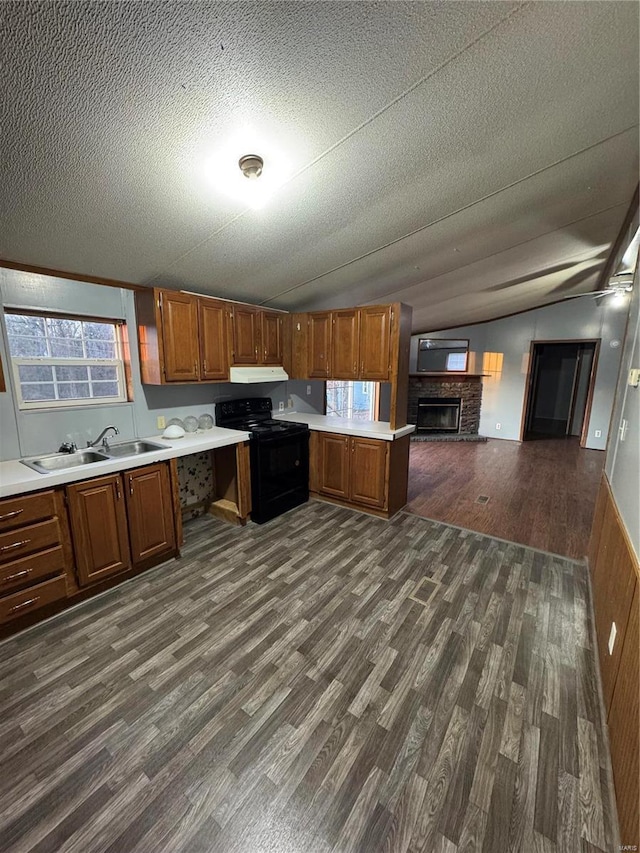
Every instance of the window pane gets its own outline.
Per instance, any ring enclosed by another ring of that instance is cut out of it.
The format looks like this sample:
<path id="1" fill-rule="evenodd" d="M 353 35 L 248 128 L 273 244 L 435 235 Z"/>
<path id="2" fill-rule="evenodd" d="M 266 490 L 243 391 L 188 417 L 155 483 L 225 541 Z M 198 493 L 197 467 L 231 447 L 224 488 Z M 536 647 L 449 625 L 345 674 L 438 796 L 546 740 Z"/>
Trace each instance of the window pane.
<path id="1" fill-rule="evenodd" d="M 54 385 L 42 383 L 40 384 L 28 384 L 22 385 L 22 396 L 25 401 L 50 401 L 56 399 L 55 394 Z"/>
<path id="2" fill-rule="evenodd" d="M 83 322 L 84 336 L 87 340 L 96 340 L 113 341 L 115 337 L 115 328 L 113 324 L 89 322 Z"/>
<path id="3" fill-rule="evenodd" d="M 63 339 L 57 338 L 50 339 L 51 353 L 52 357 L 75 358 L 82 358 L 84 354 L 82 340 Z"/>
<path id="4" fill-rule="evenodd" d="M 327 381 L 326 402 L 326 410 L 328 415 L 359 420 L 373 420 L 375 416 L 375 396 L 374 391 L 375 383 L 369 382 L 333 381 Z"/>
<path id="5" fill-rule="evenodd" d="M 49 382 L 53 381 L 53 369 L 51 366 L 43 365 L 37 365 L 33 366 L 27 365 L 19 365 L 19 377 L 21 382 Z"/>
<path id="6" fill-rule="evenodd" d="M 90 396 L 89 383 L 73 383 L 62 383 L 58 385 L 58 392 L 61 399 L 76 399 L 89 398 Z"/>
<path id="7" fill-rule="evenodd" d="M 91 366 L 90 371 L 92 380 L 102 380 L 117 381 L 118 377 L 117 372 L 117 368 L 114 366 Z"/>
<path id="8" fill-rule="evenodd" d="M 29 358 L 34 357 L 47 356 L 47 340 L 43 337 L 18 337 L 8 336 L 9 348 L 11 356 Z"/>
<path id="9" fill-rule="evenodd" d="M 95 397 L 116 397 L 119 393 L 117 382 L 98 382 L 96 383 L 92 383 L 93 395 Z"/>
<path id="10" fill-rule="evenodd" d="M 7 313 L 5 318 L 8 334 L 13 335 L 40 336 L 44 335 L 45 325 L 44 318 L 26 315 L 11 314 Z"/>
<path id="11" fill-rule="evenodd" d="M 47 317 L 46 322 L 47 332 L 50 337 L 55 338 L 78 339 L 82 339 L 82 325 L 81 321 L 60 317 Z"/>
<path id="12" fill-rule="evenodd" d="M 81 366 L 56 366 L 56 377 L 59 382 L 66 381 L 80 382 L 88 380 L 88 368 Z"/>
<path id="13" fill-rule="evenodd" d="M 116 357 L 115 344 L 114 342 L 95 340 L 86 340 L 85 344 L 86 348 L 86 354 L 88 358 L 101 358 L 112 359 Z"/>

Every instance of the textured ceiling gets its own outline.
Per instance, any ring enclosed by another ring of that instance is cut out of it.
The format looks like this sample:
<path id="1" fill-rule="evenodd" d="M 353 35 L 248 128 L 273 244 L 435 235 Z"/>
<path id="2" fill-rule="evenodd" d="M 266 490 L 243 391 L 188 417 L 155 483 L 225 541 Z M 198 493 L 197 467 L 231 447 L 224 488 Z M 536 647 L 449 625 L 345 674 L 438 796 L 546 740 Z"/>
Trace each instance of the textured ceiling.
<path id="1" fill-rule="evenodd" d="M 415 331 L 473 322 L 536 306 L 595 286 L 638 181 L 638 4 L 634 2 L 351 2 L 172 3 L 166 2 L 26 3 L 0 3 L 1 82 L 0 255 L 5 259 L 142 283 L 178 287 L 295 310 L 399 299 L 413 305 Z M 255 137 L 288 161 L 289 177 L 261 211 L 224 195 L 210 165 L 212 154 L 230 145 L 249 124 Z"/>

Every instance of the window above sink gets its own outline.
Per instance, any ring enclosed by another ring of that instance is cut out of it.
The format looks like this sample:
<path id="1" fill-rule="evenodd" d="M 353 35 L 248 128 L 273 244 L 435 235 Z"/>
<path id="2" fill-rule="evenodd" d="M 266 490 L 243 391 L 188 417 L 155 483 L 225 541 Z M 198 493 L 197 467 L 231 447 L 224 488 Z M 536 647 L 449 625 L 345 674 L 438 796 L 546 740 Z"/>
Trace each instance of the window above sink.
<path id="1" fill-rule="evenodd" d="M 89 405 L 100 405 L 127 402 L 127 388 L 122 350 L 123 321 L 21 311 L 17 310 L 5 310 L 5 320 L 18 407 L 24 410 Z"/>

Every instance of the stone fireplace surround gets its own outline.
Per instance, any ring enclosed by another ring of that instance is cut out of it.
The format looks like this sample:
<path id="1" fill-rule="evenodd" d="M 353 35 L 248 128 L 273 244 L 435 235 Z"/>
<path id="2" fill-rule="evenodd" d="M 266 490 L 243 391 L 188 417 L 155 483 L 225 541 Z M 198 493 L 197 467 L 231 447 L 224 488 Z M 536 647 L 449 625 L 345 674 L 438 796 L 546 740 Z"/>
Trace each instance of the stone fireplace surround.
<path id="1" fill-rule="evenodd" d="M 462 401 L 462 408 L 459 435 L 477 435 L 479 430 L 482 390 L 482 376 L 473 374 L 462 375 L 448 374 L 431 375 L 414 373 L 409 375 L 408 410 L 407 423 L 412 424 L 417 424 L 418 402 L 419 397 L 435 397 L 448 398 L 459 397 Z"/>

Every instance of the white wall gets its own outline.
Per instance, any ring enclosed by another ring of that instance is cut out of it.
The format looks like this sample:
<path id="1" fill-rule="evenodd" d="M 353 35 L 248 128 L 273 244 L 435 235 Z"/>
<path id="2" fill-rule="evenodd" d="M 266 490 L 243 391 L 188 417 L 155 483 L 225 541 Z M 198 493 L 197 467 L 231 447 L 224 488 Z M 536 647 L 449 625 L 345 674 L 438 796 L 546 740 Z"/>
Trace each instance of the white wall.
<path id="1" fill-rule="evenodd" d="M 214 416 L 214 402 L 241 397 L 271 397 L 276 411 L 279 403 L 287 401 L 287 382 L 252 385 L 222 383 L 218 384 L 162 386 L 143 386 L 140 379 L 134 297 L 132 291 L 22 272 L 0 268 L 0 308 L 9 307 L 61 311 L 76 314 L 125 320 L 131 341 L 133 402 L 107 406 L 102 405 L 22 411 L 15 406 L 12 392 L 13 378 L 6 343 L 6 330 L 2 311 L 0 311 L 0 349 L 8 391 L 0 394 L 0 460 L 12 459 L 56 450 L 62 441 L 73 441 L 82 446 L 96 437 L 104 426 L 111 424 L 117 426 L 122 437 L 157 435 L 156 417 L 163 414 L 166 419 L 209 413 Z"/>
<path id="2" fill-rule="evenodd" d="M 472 356 L 469 372 L 483 372 L 483 362 L 487 354 L 495 352 L 501 359 L 501 370 L 484 379 L 480 428 L 480 435 L 505 439 L 519 440 L 531 340 L 567 340 L 601 338 L 601 345 L 586 447 L 605 450 L 614 396 L 628 309 L 628 299 L 618 306 L 608 297 L 597 302 L 589 298 L 574 299 L 493 322 L 412 336 L 410 372 L 416 371 L 418 338 L 423 337 L 450 338 L 469 338 Z M 598 429 L 602 433 L 598 439 L 594 434 Z M 610 345 L 617 341 L 617 348 Z"/>
<path id="3" fill-rule="evenodd" d="M 640 282 L 637 270 L 632 300 L 627 335 L 623 351 L 615 405 L 612 418 L 610 439 L 605 466 L 616 504 L 625 525 L 636 554 L 640 560 L 640 387 L 633 388 L 627 384 L 630 367 L 640 368 Z M 624 420 L 626 424 L 626 433 L 622 441 L 621 427 Z"/>

